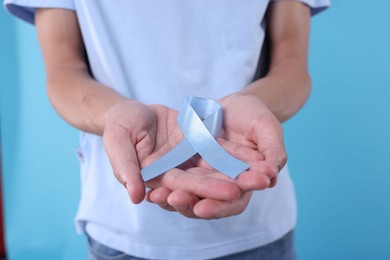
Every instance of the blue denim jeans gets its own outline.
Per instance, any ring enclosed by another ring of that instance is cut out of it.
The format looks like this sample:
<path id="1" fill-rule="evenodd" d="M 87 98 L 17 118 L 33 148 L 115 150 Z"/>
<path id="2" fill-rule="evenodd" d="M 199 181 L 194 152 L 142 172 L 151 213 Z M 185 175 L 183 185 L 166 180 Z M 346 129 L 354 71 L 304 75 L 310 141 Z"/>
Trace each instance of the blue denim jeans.
<path id="1" fill-rule="evenodd" d="M 296 256 L 294 244 L 294 233 L 295 232 L 291 231 L 278 240 L 266 245 L 250 250 L 214 259 L 215 260 L 296 260 Z M 89 237 L 88 236 L 89 248 L 88 260 L 147 260 L 143 258 L 134 257 L 108 247 L 101 244 Z"/>

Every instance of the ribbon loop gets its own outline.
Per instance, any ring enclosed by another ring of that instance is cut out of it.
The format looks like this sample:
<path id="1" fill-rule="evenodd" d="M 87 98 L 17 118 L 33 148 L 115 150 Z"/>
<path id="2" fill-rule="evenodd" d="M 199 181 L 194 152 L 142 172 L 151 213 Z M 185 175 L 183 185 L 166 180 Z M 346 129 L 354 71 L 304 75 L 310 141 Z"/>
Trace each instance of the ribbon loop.
<path id="1" fill-rule="evenodd" d="M 141 173 L 145 181 L 149 180 L 185 162 L 197 153 L 210 165 L 217 170 L 233 178 L 235 178 L 242 172 L 249 168 L 247 164 L 237 159 L 225 151 L 217 142 L 214 138 L 218 137 L 222 129 L 222 106 L 218 103 L 212 100 L 198 97 L 187 97 L 181 108 L 177 119 L 179 127 L 184 134 L 185 138 L 171 150 L 159 159 L 150 165 L 142 169 Z"/>

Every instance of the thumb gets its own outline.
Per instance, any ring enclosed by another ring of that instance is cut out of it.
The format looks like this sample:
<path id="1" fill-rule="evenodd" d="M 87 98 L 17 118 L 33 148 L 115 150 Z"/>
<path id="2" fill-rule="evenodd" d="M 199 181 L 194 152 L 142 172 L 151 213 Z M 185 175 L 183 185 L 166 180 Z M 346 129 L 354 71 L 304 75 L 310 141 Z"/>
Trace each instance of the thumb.
<path id="1" fill-rule="evenodd" d="M 141 176 L 139 164 L 136 151 L 133 143 L 127 130 L 120 126 L 114 125 L 106 128 L 103 137 L 104 146 L 114 172 L 114 174 L 117 179 L 127 190 L 132 202 L 136 204 L 142 202 L 145 197 L 145 187 L 144 182 Z"/>

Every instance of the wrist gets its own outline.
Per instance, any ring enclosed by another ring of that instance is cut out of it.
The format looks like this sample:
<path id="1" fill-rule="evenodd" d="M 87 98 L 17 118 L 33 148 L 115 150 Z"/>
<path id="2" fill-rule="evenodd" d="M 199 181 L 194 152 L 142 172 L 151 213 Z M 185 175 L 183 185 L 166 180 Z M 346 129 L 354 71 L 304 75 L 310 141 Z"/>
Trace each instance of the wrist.
<path id="1" fill-rule="evenodd" d="M 139 133 L 144 132 L 145 129 L 151 130 L 156 122 L 156 117 L 157 115 L 153 105 L 147 105 L 135 100 L 129 99 L 123 99 L 114 104 L 107 109 L 104 114 L 102 122 L 103 122 L 102 134 L 108 129 L 113 127 L 118 128 L 126 129 L 130 132 Z M 133 135 L 132 138 L 136 138 Z"/>
<path id="2" fill-rule="evenodd" d="M 253 82 L 240 92 L 245 95 L 252 95 L 258 97 L 269 110 L 277 117 L 280 122 L 283 122 L 295 115 L 304 104 L 306 101 L 309 95 L 311 87 L 311 83 L 310 78 L 307 73 L 287 73 L 283 74 L 274 72 L 263 78 Z M 283 77 L 279 75 L 285 75 Z"/>
<path id="3" fill-rule="evenodd" d="M 126 107 L 129 107 L 134 105 L 140 102 L 131 99 L 125 98 L 118 98 L 118 99 L 108 105 L 101 115 L 101 120 L 102 132 L 104 132 L 104 130 L 108 124 L 114 123 L 119 121 L 122 119 L 124 112 L 125 114 Z"/>
<path id="4" fill-rule="evenodd" d="M 240 92 L 241 95 L 251 96 L 255 97 L 267 108 L 281 121 L 285 112 L 285 101 L 283 96 L 278 85 L 278 82 L 270 78 L 264 78 L 253 82 Z"/>
<path id="5" fill-rule="evenodd" d="M 117 95 L 108 97 L 100 102 L 95 102 L 96 106 L 91 106 L 91 104 L 85 104 L 84 114 L 85 122 L 91 132 L 95 134 L 102 135 L 104 131 L 106 125 L 109 118 L 113 116 L 114 113 L 121 104 L 132 100 L 130 100 L 124 97 Z"/>

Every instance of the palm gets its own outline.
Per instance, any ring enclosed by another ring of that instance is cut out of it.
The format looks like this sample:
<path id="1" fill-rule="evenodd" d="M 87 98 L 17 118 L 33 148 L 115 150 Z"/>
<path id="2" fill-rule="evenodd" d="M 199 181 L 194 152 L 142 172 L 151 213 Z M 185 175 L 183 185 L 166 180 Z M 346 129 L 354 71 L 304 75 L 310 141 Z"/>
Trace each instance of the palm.
<path id="1" fill-rule="evenodd" d="M 148 106 L 135 101 L 128 101 L 116 105 L 107 112 L 105 128 L 103 136 L 104 146 L 111 163 L 116 179 L 126 187 L 133 202 L 138 203 L 144 199 L 145 189 L 140 173 L 140 169 L 173 147 L 180 138 L 180 133 L 176 128 L 174 121 L 176 116 L 176 112 L 163 106 Z"/>
<path id="2" fill-rule="evenodd" d="M 243 145 L 256 151 L 258 155 L 257 165 L 251 170 L 267 173 L 271 180 L 274 186 L 277 174 L 282 168 L 286 161 L 285 149 L 283 143 L 283 132 L 279 122 L 269 110 L 269 109 L 262 104 L 259 99 L 253 96 L 248 96 L 232 95 L 221 100 L 225 110 L 225 123 L 223 137 L 230 141 Z"/>
<path id="3" fill-rule="evenodd" d="M 148 123 L 143 126 L 141 131 L 137 131 L 137 138 L 134 143 L 140 166 L 142 168 L 150 164 L 172 149 L 183 137 L 176 124 L 177 111 L 170 109 L 167 107 L 159 105 L 148 106 L 152 114 L 149 118 Z M 141 122 L 146 119 L 140 118 L 138 122 Z"/>
<path id="4" fill-rule="evenodd" d="M 125 102 L 116 106 L 109 111 L 103 138 L 106 151 L 114 171 L 115 177 L 126 187 L 133 202 L 137 203 L 142 201 L 144 197 L 145 187 L 140 173 L 140 169 L 152 163 L 173 148 L 183 137 L 176 123 L 177 112 L 164 106 L 157 105 L 149 106 L 133 101 L 129 102 Z M 188 175 L 176 174 L 171 170 L 161 182 L 159 177 L 148 183 L 149 187 L 156 188 L 165 186 L 172 190 L 179 189 L 185 189 L 190 191 L 198 196 L 229 200 L 236 197 L 239 192 L 239 188 L 230 181 L 224 180 L 220 178 L 216 178 L 210 181 L 210 175 L 205 178 L 201 175 Z M 186 169 L 195 166 L 199 164 L 199 159 L 193 158 L 184 165 L 180 165 L 182 169 Z M 221 194 L 218 190 L 223 190 L 227 192 Z"/>
<path id="5" fill-rule="evenodd" d="M 250 169 L 241 174 L 238 178 L 232 179 L 213 169 L 200 156 L 195 156 L 180 166 L 146 183 L 152 189 L 148 195 L 149 200 L 169 210 L 176 210 L 189 217 L 218 218 L 238 214 L 245 209 L 250 199 L 252 190 L 266 189 L 275 183 L 277 174 L 285 162 L 282 133 L 280 125 L 269 110 L 255 97 L 239 95 L 232 95 L 220 100 L 224 110 L 224 124 L 222 133 L 217 140 L 224 149 L 237 158 L 244 161 L 250 165 Z M 104 144 L 114 170 L 115 176 L 128 190 L 133 201 L 137 203 L 143 200 L 145 188 L 140 173 L 140 169 L 152 163 L 173 148 L 184 137 L 176 124 L 177 112 L 164 106 L 148 106 L 135 102 L 127 102 L 118 106 L 110 111 L 104 134 Z"/>
<path id="6" fill-rule="evenodd" d="M 200 159 L 193 160 L 180 171 L 176 169 L 169 172 L 160 178 L 163 184 L 172 183 L 172 175 L 189 179 L 201 176 L 210 179 L 221 179 L 233 182 L 241 189 L 240 193 L 233 199 L 226 201 L 217 200 L 209 197 L 196 194 L 196 189 L 176 189 L 172 192 L 164 186 L 157 188 L 149 194 L 149 199 L 169 210 L 177 210 L 189 217 L 216 218 L 237 214 L 246 208 L 251 196 L 251 191 L 267 188 L 275 184 L 278 171 L 283 167 L 285 160 L 282 132 L 279 122 L 263 104 L 256 98 L 249 96 L 232 95 L 221 100 L 224 110 L 224 131 L 217 141 L 232 155 L 250 164 L 250 169 L 241 174 L 235 181 L 213 169 Z"/>

